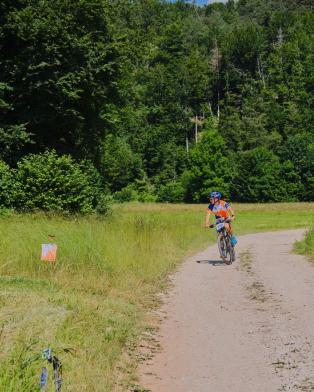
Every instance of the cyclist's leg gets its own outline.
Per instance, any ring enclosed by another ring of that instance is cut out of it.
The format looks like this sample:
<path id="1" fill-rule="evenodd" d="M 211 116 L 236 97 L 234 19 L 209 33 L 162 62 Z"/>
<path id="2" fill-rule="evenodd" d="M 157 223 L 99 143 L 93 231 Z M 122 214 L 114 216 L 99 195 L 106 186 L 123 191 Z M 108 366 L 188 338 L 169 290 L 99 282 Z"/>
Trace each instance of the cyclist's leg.
<path id="1" fill-rule="evenodd" d="M 232 223 L 225 223 L 225 227 L 228 232 L 230 235 L 231 237 L 233 234 L 233 230 L 231 224 Z"/>

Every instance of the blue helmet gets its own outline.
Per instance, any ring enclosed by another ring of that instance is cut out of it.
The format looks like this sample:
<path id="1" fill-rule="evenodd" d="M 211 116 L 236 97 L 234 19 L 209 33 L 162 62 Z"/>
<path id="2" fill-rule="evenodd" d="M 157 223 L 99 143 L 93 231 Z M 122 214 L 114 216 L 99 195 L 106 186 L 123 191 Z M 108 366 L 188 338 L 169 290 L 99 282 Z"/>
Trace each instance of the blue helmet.
<path id="1" fill-rule="evenodd" d="M 217 191 L 212 191 L 214 192 L 210 192 L 209 197 L 210 198 L 214 198 L 214 199 L 218 198 L 220 201 L 221 197 L 221 193 Z"/>

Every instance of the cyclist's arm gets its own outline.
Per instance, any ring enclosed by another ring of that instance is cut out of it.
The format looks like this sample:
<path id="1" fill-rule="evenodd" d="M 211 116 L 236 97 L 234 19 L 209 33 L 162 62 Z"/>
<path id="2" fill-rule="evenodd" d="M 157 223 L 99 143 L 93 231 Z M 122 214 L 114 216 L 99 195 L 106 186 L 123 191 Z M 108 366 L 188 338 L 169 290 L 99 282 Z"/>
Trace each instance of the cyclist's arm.
<path id="1" fill-rule="evenodd" d="M 208 208 L 206 211 L 205 222 L 205 227 L 209 227 L 209 223 L 211 212 L 212 211 Z"/>
<path id="2" fill-rule="evenodd" d="M 229 206 L 230 207 L 226 210 L 228 211 L 229 215 L 230 216 L 234 219 L 233 220 L 235 219 L 235 215 L 233 209 Z"/>

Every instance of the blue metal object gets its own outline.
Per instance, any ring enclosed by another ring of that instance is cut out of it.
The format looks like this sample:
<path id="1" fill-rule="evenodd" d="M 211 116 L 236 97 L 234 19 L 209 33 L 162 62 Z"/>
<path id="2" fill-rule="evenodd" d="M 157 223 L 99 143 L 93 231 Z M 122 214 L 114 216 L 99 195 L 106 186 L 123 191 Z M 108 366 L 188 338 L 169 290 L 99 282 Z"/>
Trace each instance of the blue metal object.
<path id="1" fill-rule="evenodd" d="M 55 392 L 59 392 L 61 391 L 62 383 L 62 364 L 61 362 L 56 356 L 52 355 L 52 350 L 49 348 L 47 348 L 43 350 L 43 358 L 47 360 L 48 362 L 52 364 L 53 370 L 53 376 L 55 387 Z M 41 381 L 41 385 L 46 385 L 47 384 L 48 374 L 48 370 L 45 368 L 42 369 Z M 45 386 L 44 386 L 40 388 L 45 390 Z M 43 371 L 43 369 L 46 369 L 46 372 Z"/>
<path id="2" fill-rule="evenodd" d="M 49 361 L 52 359 L 52 350 L 49 348 L 47 348 L 43 350 L 43 358 Z"/>
<path id="3" fill-rule="evenodd" d="M 40 386 L 41 390 L 45 390 L 47 386 L 48 376 L 48 369 L 46 367 L 42 367 L 42 370 L 40 380 Z"/>

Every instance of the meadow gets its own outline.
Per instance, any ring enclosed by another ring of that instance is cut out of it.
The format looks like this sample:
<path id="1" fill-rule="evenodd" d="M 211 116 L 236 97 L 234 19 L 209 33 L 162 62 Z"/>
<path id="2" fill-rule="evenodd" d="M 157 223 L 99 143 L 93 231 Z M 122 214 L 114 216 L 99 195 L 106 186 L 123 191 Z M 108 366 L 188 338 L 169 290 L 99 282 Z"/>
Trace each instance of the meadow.
<path id="1" fill-rule="evenodd" d="M 135 358 L 126 354 L 134 349 L 140 335 L 147 327 L 145 317 L 150 309 L 158 305 L 156 294 L 167 287 L 169 274 L 186 257 L 215 241 L 215 233 L 203 228 L 206 205 L 139 204 L 114 205 L 112 216 L 105 218 L 94 216 L 65 216 L 39 213 L 35 214 L 16 214 L 0 217 L 0 391 L 13 392 L 27 392 L 39 390 L 39 379 L 41 367 L 47 364 L 42 358 L 43 349 L 50 346 L 63 363 L 63 391 L 98 392 L 103 391 L 128 390 L 131 383 L 136 381 Z M 313 226 L 314 203 L 283 203 L 262 205 L 244 204 L 234 206 L 237 216 L 234 226 L 237 234 Z M 54 235 L 58 248 L 57 263 L 40 262 L 41 243 L 48 243 L 48 235 Z"/>

